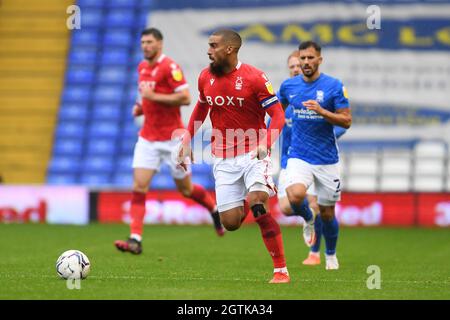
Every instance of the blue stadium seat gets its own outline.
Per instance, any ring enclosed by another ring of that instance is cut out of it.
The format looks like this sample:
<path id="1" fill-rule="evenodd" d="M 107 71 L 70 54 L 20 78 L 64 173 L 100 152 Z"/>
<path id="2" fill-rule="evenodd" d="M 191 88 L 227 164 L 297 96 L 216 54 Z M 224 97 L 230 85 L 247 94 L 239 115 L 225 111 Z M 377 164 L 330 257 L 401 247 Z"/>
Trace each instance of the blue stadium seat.
<path id="1" fill-rule="evenodd" d="M 80 120 L 84 121 L 88 119 L 88 108 L 89 104 L 86 102 L 66 102 L 61 105 L 59 112 L 59 121 L 76 120 Z"/>
<path id="2" fill-rule="evenodd" d="M 113 157 L 116 153 L 117 149 L 117 145 L 115 139 L 90 139 L 87 145 L 87 153 L 89 156 L 96 155 L 101 155 L 109 157 Z"/>
<path id="3" fill-rule="evenodd" d="M 99 43 L 100 39 L 100 36 L 99 29 L 95 28 L 83 28 L 79 30 L 73 30 L 71 36 L 71 40 L 72 48 L 76 48 L 83 45 L 88 46 L 95 46 Z"/>
<path id="4" fill-rule="evenodd" d="M 95 73 L 93 68 L 85 67 L 70 67 L 66 72 L 66 82 L 70 84 L 90 84 L 94 82 L 95 78 Z"/>
<path id="5" fill-rule="evenodd" d="M 104 67 L 99 70 L 97 76 L 97 80 L 100 85 L 105 84 L 116 84 L 125 85 L 127 82 L 129 75 L 127 72 L 127 68 L 125 67 L 109 66 L 108 67 Z"/>
<path id="6" fill-rule="evenodd" d="M 134 138 L 122 138 L 121 141 L 120 145 L 121 145 L 120 149 L 120 153 L 123 155 L 132 155 L 134 150 L 134 148 L 138 138 L 136 137 Z"/>
<path id="7" fill-rule="evenodd" d="M 137 71 L 137 64 L 136 66 L 132 66 L 129 71 L 130 76 L 129 81 L 129 85 L 131 85 L 136 86 L 138 82 L 139 78 L 139 75 Z"/>
<path id="8" fill-rule="evenodd" d="M 128 49 L 120 48 L 112 48 L 108 50 L 103 52 L 100 58 L 100 64 L 103 65 L 127 65 L 131 62 L 132 58 L 130 54 Z"/>
<path id="9" fill-rule="evenodd" d="M 134 147 L 139 129 L 135 124 L 130 111 L 136 99 L 138 72 L 136 67 L 142 59 L 140 48 L 140 32 L 147 23 L 147 18 L 152 0 L 77 0 L 76 4 L 81 7 L 81 30 L 74 30 L 71 34 L 71 44 L 65 77 L 65 88 L 62 94 L 53 150 L 53 161 L 48 176 L 48 180 L 56 184 L 84 183 L 90 185 L 107 185 L 112 183 L 129 187 L 132 183 L 132 173 L 131 164 Z M 159 185 L 169 188 L 174 187 L 170 174 L 168 184 L 161 178 Z M 105 155 L 110 164 L 105 164 L 98 158 L 91 159 L 90 155 Z M 89 165 L 83 165 L 89 159 L 93 162 Z M 127 90 L 132 86 L 132 94 Z M 87 171 L 80 172 L 81 167 Z"/>
<path id="10" fill-rule="evenodd" d="M 100 86 L 95 89 L 94 94 L 94 100 L 97 102 L 115 102 L 122 101 L 123 95 L 123 87 L 121 86 L 114 86 L 110 85 L 112 86 Z"/>
<path id="11" fill-rule="evenodd" d="M 208 164 L 204 163 L 200 164 L 196 164 L 192 165 L 192 170 L 193 174 L 208 174 L 212 175 L 212 166 Z"/>
<path id="12" fill-rule="evenodd" d="M 122 120 L 124 125 L 127 126 L 135 126 L 135 118 L 132 114 L 132 110 L 134 103 L 135 105 L 135 100 L 131 100 L 133 101 L 124 102 L 126 103 L 122 106 Z"/>
<path id="13" fill-rule="evenodd" d="M 152 181 L 151 186 L 152 189 L 175 189 L 176 187 L 172 177 L 169 175 L 161 174 L 161 173 L 155 175 Z"/>
<path id="14" fill-rule="evenodd" d="M 101 174 L 113 172 L 114 168 L 114 162 L 112 158 L 108 156 L 99 156 L 95 155 L 97 156 L 86 156 L 83 160 L 81 165 L 83 173 L 103 173 Z"/>
<path id="15" fill-rule="evenodd" d="M 125 139 L 135 139 L 137 142 L 138 134 L 140 128 L 133 124 L 131 127 L 131 125 L 127 125 L 123 128 L 122 133 L 122 137 Z"/>
<path id="16" fill-rule="evenodd" d="M 98 173 L 90 172 L 88 173 L 84 173 L 80 176 L 79 183 L 90 186 L 107 186 L 111 185 L 111 181 L 110 174 L 108 173 Z"/>
<path id="17" fill-rule="evenodd" d="M 114 175 L 112 181 L 113 185 L 117 186 L 115 187 L 120 187 L 131 188 L 131 187 L 133 184 L 133 175 L 131 171 L 128 173 L 124 173 L 120 172 Z"/>
<path id="18" fill-rule="evenodd" d="M 167 176 L 171 177 L 171 172 L 169 166 L 164 163 L 162 163 L 160 167 L 160 169 L 159 174 L 162 175 L 169 175 Z"/>
<path id="19" fill-rule="evenodd" d="M 113 120 L 120 121 L 121 119 L 121 114 L 122 112 L 120 103 L 109 102 L 107 103 L 97 103 L 93 105 L 92 112 L 92 116 L 94 120 Z"/>
<path id="20" fill-rule="evenodd" d="M 148 20 L 148 15 L 146 14 L 144 15 L 140 15 L 138 19 L 139 19 L 139 24 L 141 27 L 142 28 L 147 27 L 149 21 Z M 143 7 L 141 7 L 143 8 L 139 10 L 148 11 L 148 9 L 147 9 Z"/>
<path id="21" fill-rule="evenodd" d="M 88 7 L 83 9 L 82 8 L 81 17 L 81 23 L 82 29 L 88 27 L 96 27 L 104 25 L 104 13 L 102 9 L 96 8 Z"/>
<path id="22" fill-rule="evenodd" d="M 106 24 L 110 27 L 119 27 L 130 28 L 135 27 L 138 21 L 135 16 L 135 14 L 134 9 L 121 8 L 119 9 L 109 11 L 106 17 Z"/>
<path id="23" fill-rule="evenodd" d="M 83 151 L 83 139 L 61 138 L 56 137 L 56 140 L 53 145 L 53 154 L 56 155 L 76 156 L 80 155 Z"/>
<path id="24" fill-rule="evenodd" d="M 84 138 L 85 134 L 85 123 L 81 121 L 60 121 L 57 126 L 56 131 L 56 137 L 61 138 Z"/>
<path id="25" fill-rule="evenodd" d="M 212 190 L 215 188 L 215 183 L 212 174 L 193 174 L 192 177 L 192 182 L 203 186 L 205 189 Z"/>
<path id="26" fill-rule="evenodd" d="M 71 85 L 69 86 L 68 86 L 64 89 L 62 98 L 63 102 L 86 102 L 90 100 L 91 96 L 91 91 L 89 86 L 83 85 Z"/>
<path id="27" fill-rule="evenodd" d="M 74 185 L 78 183 L 77 178 L 77 174 L 69 173 L 49 173 L 47 177 L 47 183 L 51 185 Z"/>
<path id="28" fill-rule="evenodd" d="M 140 7 L 140 9 L 147 9 L 143 12 L 148 11 L 149 11 L 151 6 L 152 6 L 153 2 L 153 0 L 141 0 L 139 1 L 138 2 L 138 3 Z"/>
<path id="29" fill-rule="evenodd" d="M 143 61 L 143 55 L 141 50 L 140 47 L 138 49 L 134 49 L 136 50 L 132 53 L 132 61 L 133 65 L 135 65 L 137 70 L 138 65 Z"/>
<path id="30" fill-rule="evenodd" d="M 101 9 L 104 4 L 107 1 L 105 0 L 77 0 L 76 4 L 80 7 L 81 11 L 82 10 L 85 8 L 96 8 Z"/>
<path id="31" fill-rule="evenodd" d="M 93 65 L 96 63 L 97 55 L 97 49 L 89 46 L 77 46 L 76 48 L 74 47 L 71 51 L 69 55 L 69 61 L 70 65 L 76 64 L 81 65 Z"/>
<path id="32" fill-rule="evenodd" d="M 132 165 L 133 157 L 132 155 L 128 155 L 124 156 L 123 155 L 119 157 L 117 164 L 117 169 L 120 171 L 125 172 L 123 171 L 127 172 L 132 170 Z"/>
<path id="33" fill-rule="evenodd" d="M 114 46 L 119 46 L 130 47 L 135 45 L 134 40 L 134 38 L 131 33 L 128 29 L 112 29 L 107 31 L 104 35 L 103 43 L 105 47 Z"/>
<path id="34" fill-rule="evenodd" d="M 135 8 L 139 6 L 140 0 L 109 0 L 108 2 L 108 6 L 111 8 Z"/>
<path id="35" fill-rule="evenodd" d="M 89 129 L 89 136 L 91 139 L 110 138 L 110 139 L 117 138 L 119 134 L 120 128 L 119 123 L 115 121 L 95 121 L 97 122 L 92 122 Z"/>
<path id="36" fill-rule="evenodd" d="M 133 103 L 131 106 L 133 105 L 137 98 L 138 94 L 138 89 L 137 80 L 136 82 L 129 86 L 126 92 L 126 100 L 128 101 L 132 101 Z"/>
<path id="37" fill-rule="evenodd" d="M 51 161 L 48 170 L 51 173 L 65 173 L 76 174 L 80 169 L 80 161 L 79 157 L 69 156 L 54 156 Z"/>

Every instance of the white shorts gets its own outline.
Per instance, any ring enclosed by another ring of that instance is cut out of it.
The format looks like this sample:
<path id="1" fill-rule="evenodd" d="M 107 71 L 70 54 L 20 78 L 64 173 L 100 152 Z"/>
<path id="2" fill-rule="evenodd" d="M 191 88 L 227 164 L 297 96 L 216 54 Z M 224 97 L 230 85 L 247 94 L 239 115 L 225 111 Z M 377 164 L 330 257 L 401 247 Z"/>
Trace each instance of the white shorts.
<path id="1" fill-rule="evenodd" d="M 278 199 L 281 199 L 287 197 L 286 188 L 287 188 L 288 178 L 287 170 L 285 169 L 281 169 L 279 174 L 278 181 L 278 190 L 277 195 Z M 307 190 L 307 194 L 313 196 L 317 196 L 315 189 L 314 181 Z"/>
<path id="2" fill-rule="evenodd" d="M 191 173 L 191 169 L 189 165 L 187 167 L 187 172 L 177 163 L 174 151 L 176 150 L 179 144 L 179 140 L 157 141 L 149 141 L 141 137 L 140 136 L 135 146 L 132 167 L 135 168 L 141 168 L 159 171 L 160 169 L 161 163 L 166 163 L 170 168 L 171 174 L 173 178 L 178 180 L 184 178 Z"/>
<path id="3" fill-rule="evenodd" d="M 286 169 L 287 173 L 287 182 L 286 187 L 300 183 L 304 185 L 308 189 L 314 182 L 315 186 L 315 191 L 318 197 L 318 204 L 325 206 L 333 206 L 336 202 L 340 200 L 341 194 L 341 184 L 339 168 L 339 163 L 328 165 L 313 165 L 296 158 L 289 158 Z"/>
<path id="4" fill-rule="evenodd" d="M 248 192 L 257 191 L 263 191 L 272 196 L 276 194 L 276 189 L 272 179 L 272 164 L 269 156 L 262 160 L 251 159 L 251 154 L 247 153 L 233 158 L 215 158 L 214 161 L 213 171 L 215 180 L 216 198 L 217 206 L 220 213 L 234 208 L 242 206 Z"/>
<path id="5" fill-rule="evenodd" d="M 286 169 L 281 169 L 279 174 L 278 181 L 278 190 L 277 195 L 278 199 L 284 198 L 287 197 L 286 189 L 287 179 L 287 173 Z"/>

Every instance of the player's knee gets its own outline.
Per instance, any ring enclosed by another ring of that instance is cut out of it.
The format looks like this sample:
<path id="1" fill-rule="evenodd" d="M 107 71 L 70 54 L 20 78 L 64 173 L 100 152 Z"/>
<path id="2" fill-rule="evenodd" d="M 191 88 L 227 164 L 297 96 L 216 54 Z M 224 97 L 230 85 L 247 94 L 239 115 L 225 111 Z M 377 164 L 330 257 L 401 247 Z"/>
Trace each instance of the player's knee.
<path id="1" fill-rule="evenodd" d="M 192 194 L 192 190 L 190 188 L 184 187 L 180 187 L 178 190 L 184 197 L 189 198 L 190 198 Z"/>
<path id="2" fill-rule="evenodd" d="M 295 190 L 287 190 L 287 196 L 290 204 L 300 204 L 303 202 L 305 195 Z"/>
<path id="3" fill-rule="evenodd" d="M 290 216 L 292 213 L 292 209 L 290 205 L 290 203 L 287 197 L 286 197 L 279 199 L 280 208 L 281 212 L 285 215 Z"/>
<path id="4" fill-rule="evenodd" d="M 267 201 L 269 197 L 268 193 L 261 191 L 254 191 L 248 193 L 248 201 L 251 207 L 252 205 L 259 203 L 263 203 Z"/>
<path id="5" fill-rule="evenodd" d="M 133 185 L 133 191 L 136 192 L 142 193 L 146 193 L 148 189 L 148 185 L 137 181 L 135 181 Z"/>
<path id="6" fill-rule="evenodd" d="M 240 228 L 240 222 L 223 222 L 222 224 L 227 231 L 234 231 Z"/>
<path id="7" fill-rule="evenodd" d="M 222 224 L 224 228 L 228 231 L 234 231 L 240 228 L 241 223 L 240 219 L 233 218 L 227 217 L 229 218 L 224 218 L 222 215 L 221 220 Z"/>
<path id="8" fill-rule="evenodd" d="M 320 206 L 320 215 L 322 220 L 326 222 L 333 220 L 333 219 L 335 216 L 334 207 L 326 207 Z"/>

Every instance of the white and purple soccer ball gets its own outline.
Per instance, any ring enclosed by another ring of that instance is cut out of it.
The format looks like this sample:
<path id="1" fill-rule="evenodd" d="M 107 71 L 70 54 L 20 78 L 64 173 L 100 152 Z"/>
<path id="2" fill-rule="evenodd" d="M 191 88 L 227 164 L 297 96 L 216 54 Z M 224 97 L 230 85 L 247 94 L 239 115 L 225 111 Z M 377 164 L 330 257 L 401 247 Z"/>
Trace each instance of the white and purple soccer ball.
<path id="1" fill-rule="evenodd" d="M 62 253 L 56 262 L 56 270 L 59 276 L 64 279 L 84 279 L 88 276 L 90 269 L 90 262 L 87 256 L 82 252 L 78 250 L 69 250 Z"/>

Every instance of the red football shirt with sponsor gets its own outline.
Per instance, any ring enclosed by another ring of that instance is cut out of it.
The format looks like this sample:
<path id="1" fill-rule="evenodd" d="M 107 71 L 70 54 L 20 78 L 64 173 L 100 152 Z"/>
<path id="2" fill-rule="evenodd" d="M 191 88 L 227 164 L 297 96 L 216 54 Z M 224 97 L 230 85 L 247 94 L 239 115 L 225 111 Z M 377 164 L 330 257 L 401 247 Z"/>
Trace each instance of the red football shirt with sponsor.
<path id="1" fill-rule="evenodd" d="M 169 94 L 189 88 L 181 69 L 172 59 L 162 54 L 159 59 L 152 66 L 145 60 L 140 63 L 138 67 L 139 76 L 138 80 L 139 90 L 147 86 L 152 87 L 156 93 Z M 170 140 L 174 130 L 184 127 L 181 117 L 180 106 L 171 106 L 151 101 L 143 98 L 142 101 L 142 106 L 145 119 L 143 126 L 139 134 L 145 139 L 151 141 L 161 141 Z"/>
<path id="2" fill-rule="evenodd" d="M 213 75 L 206 67 L 201 73 L 198 80 L 199 96 L 199 102 L 206 108 L 210 108 L 210 116 L 213 128 L 212 141 L 212 152 L 216 157 L 225 158 L 234 157 L 241 154 L 249 152 L 256 148 L 257 144 L 266 138 L 265 109 L 279 102 L 265 73 L 250 65 L 239 62 L 234 71 L 219 77 Z"/>

